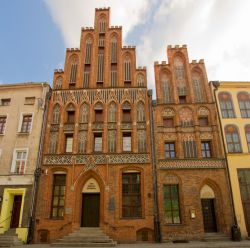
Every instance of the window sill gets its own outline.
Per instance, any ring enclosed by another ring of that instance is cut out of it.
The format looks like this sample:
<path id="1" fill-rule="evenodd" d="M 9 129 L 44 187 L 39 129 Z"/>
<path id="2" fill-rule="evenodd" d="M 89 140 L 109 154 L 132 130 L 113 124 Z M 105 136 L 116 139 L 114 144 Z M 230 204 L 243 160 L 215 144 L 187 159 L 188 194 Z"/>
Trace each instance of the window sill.
<path id="1" fill-rule="evenodd" d="M 64 217 L 51 217 L 47 219 L 56 221 L 61 220 L 59 221 L 64 220 Z"/>
<path id="2" fill-rule="evenodd" d="M 22 135 L 29 135 L 31 133 L 29 132 L 17 132 L 17 134 Z"/>
<path id="3" fill-rule="evenodd" d="M 132 220 L 145 219 L 144 217 L 122 217 L 119 219 L 124 220 Z"/>

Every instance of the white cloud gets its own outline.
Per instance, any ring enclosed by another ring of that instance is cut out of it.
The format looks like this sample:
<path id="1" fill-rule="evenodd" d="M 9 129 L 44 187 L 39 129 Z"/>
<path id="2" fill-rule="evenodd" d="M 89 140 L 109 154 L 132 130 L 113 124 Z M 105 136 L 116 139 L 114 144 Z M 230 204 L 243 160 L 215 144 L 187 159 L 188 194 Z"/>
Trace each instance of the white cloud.
<path id="1" fill-rule="evenodd" d="M 124 40 L 135 40 L 133 43 L 137 45 L 137 49 L 138 65 L 147 65 L 149 87 L 154 88 L 153 65 L 154 61 L 167 60 L 166 51 L 167 45 L 184 44 L 188 45 L 189 56 L 190 60 L 204 58 L 206 63 L 209 80 L 235 80 L 250 81 L 250 34 L 249 30 L 250 16 L 250 1 L 246 0 L 203 0 L 128 0 L 124 1 L 110 0 L 76 0 L 72 1 L 66 0 L 44 0 L 50 11 L 52 16 L 62 33 L 66 47 L 79 47 L 80 31 L 81 26 L 93 26 L 94 18 L 94 11 L 95 7 L 111 6 L 111 25 L 123 25 L 123 36 Z M 134 34 L 139 30 L 138 35 Z"/>

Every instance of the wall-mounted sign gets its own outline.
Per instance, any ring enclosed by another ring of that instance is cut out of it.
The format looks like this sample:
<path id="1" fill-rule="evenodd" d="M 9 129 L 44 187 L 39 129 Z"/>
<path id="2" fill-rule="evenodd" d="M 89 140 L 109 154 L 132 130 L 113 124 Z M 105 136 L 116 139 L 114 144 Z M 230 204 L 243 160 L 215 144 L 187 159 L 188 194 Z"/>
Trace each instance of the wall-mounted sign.
<path id="1" fill-rule="evenodd" d="M 98 183 L 94 178 L 90 178 L 85 184 L 83 188 L 83 191 L 81 192 L 86 193 L 98 193 L 100 192 L 100 188 Z"/>

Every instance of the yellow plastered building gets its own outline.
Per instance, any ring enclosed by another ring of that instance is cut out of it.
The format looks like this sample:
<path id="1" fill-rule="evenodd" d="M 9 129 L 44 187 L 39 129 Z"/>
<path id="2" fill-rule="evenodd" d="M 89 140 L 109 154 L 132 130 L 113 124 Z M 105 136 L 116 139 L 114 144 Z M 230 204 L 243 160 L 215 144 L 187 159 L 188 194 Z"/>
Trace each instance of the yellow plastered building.
<path id="1" fill-rule="evenodd" d="M 236 219 L 241 231 L 242 237 L 245 238 L 250 235 L 250 82 L 219 82 L 213 82 L 214 94 L 217 103 L 220 119 L 220 123 L 223 135 L 224 145 L 225 148 L 231 185 Z"/>

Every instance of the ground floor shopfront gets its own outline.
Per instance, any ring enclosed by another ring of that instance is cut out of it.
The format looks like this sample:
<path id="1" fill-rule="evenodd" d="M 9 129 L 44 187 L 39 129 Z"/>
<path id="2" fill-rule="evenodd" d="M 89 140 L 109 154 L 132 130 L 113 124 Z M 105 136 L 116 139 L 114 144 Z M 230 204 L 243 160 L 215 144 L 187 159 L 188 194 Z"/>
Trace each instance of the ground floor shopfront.
<path id="1" fill-rule="evenodd" d="M 35 242 L 43 243 L 48 242 L 52 242 L 82 227 L 99 227 L 108 235 L 119 242 L 133 242 L 143 240 L 154 241 L 154 223 L 153 184 L 152 167 L 149 163 L 111 164 L 98 164 L 92 163 L 83 165 L 78 164 L 71 166 L 59 165 L 48 166 L 43 170 L 47 172 L 41 175 L 39 189 L 36 217 L 36 221 Z"/>

